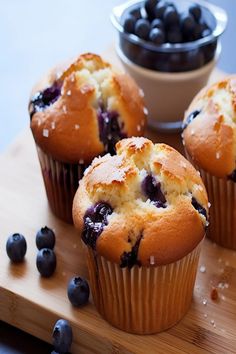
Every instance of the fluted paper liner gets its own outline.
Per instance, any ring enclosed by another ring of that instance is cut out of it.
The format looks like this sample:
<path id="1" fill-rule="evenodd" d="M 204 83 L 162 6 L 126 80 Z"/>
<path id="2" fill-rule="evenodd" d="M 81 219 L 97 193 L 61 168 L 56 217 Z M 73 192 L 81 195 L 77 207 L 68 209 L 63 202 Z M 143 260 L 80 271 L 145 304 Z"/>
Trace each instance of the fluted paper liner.
<path id="1" fill-rule="evenodd" d="M 108 261 L 94 252 L 91 248 L 87 248 L 88 262 L 91 289 L 95 305 L 100 314 L 110 323 L 116 327 L 128 332 L 140 334 L 149 334 L 162 331 L 172 326 L 182 319 L 190 307 L 196 275 L 197 268 L 200 250 L 200 243 L 193 251 L 182 259 L 169 265 L 144 267 L 135 266 L 130 269 L 126 268 L 122 268 L 117 264 Z"/>
<path id="2" fill-rule="evenodd" d="M 39 159 L 46 192 L 49 204 L 51 209 L 56 216 L 61 219 L 69 223 L 73 223 L 72 216 L 72 205 L 74 196 L 77 189 L 79 181 L 82 177 L 84 171 L 86 167 L 84 164 L 74 164 L 64 163 L 60 161 L 54 159 L 45 153 L 37 146 L 38 155 Z"/>
<path id="3" fill-rule="evenodd" d="M 211 205 L 209 211 L 209 226 L 206 234 L 209 239 L 223 247 L 236 250 L 236 183 L 226 178 L 219 178 L 212 175 L 204 170 L 199 168 L 185 149 L 185 152 L 188 159 L 193 165 L 200 173 L 206 188 L 208 194 L 208 198 Z"/>
<path id="4" fill-rule="evenodd" d="M 224 247 L 236 250 L 236 183 L 230 180 L 225 179 L 216 177 L 201 169 L 198 169 L 201 175 L 207 190 L 210 203 L 211 203 L 210 212 L 210 222 L 208 230 L 207 235 L 212 241 Z"/>

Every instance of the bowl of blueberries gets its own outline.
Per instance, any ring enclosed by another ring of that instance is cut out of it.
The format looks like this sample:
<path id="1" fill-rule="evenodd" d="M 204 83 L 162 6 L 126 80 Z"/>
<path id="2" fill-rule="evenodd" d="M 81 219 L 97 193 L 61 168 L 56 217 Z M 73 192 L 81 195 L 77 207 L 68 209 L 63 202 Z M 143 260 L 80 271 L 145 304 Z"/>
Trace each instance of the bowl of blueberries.
<path id="1" fill-rule="evenodd" d="M 149 113 L 149 125 L 162 131 L 175 131 L 180 129 L 184 112 L 194 96 L 207 82 L 220 54 L 221 46 L 219 38 L 225 30 L 227 23 L 227 15 L 224 10 L 203 0 L 199 0 L 195 3 L 191 0 L 177 0 L 173 1 L 161 0 L 132 0 L 114 8 L 111 15 L 111 20 L 119 35 L 119 40 L 116 46 L 117 53 L 124 67 L 134 78 L 145 93 L 145 99 Z"/>

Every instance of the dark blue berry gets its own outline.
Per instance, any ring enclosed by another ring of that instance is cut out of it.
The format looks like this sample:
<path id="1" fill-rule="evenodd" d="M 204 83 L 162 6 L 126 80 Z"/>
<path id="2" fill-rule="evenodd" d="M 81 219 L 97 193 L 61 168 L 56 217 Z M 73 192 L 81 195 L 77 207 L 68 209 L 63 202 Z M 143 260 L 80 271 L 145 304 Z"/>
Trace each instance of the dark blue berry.
<path id="1" fill-rule="evenodd" d="M 189 7 L 189 12 L 194 18 L 197 22 L 200 20 L 202 11 L 201 12 L 201 8 L 198 4 L 194 4 Z"/>
<path id="2" fill-rule="evenodd" d="M 86 280 L 80 277 L 75 277 L 70 280 L 67 290 L 68 297 L 73 306 L 79 307 L 87 303 L 89 298 L 90 291 L 89 286 Z"/>
<path id="3" fill-rule="evenodd" d="M 145 10 L 149 18 L 149 19 L 153 19 L 155 16 L 155 8 L 157 4 L 157 0 L 145 0 L 144 4 Z"/>
<path id="4" fill-rule="evenodd" d="M 43 277 L 51 277 L 54 272 L 56 268 L 57 261 L 56 260 L 56 256 L 53 250 L 52 250 L 48 248 L 44 248 L 40 250 L 39 250 L 37 254 L 36 265 L 39 272 Z"/>
<path id="5" fill-rule="evenodd" d="M 29 106 L 30 117 L 32 118 L 32 117 L 35 112 L 42 111 L 51 105 L 58 100 L 58 99 L 61 94 L 61 89 L 62 83 L 56 81 L 53 85 L 47 88 L 43 91 L 41 91 L 35 94 L 31 99 Z"/>
<path id="6" fill-rule="evenodd" d="M 52 336 L 53 338 L 53 344 L 55 351 L 61 354 L 64 354 L 70 351 L 71 343 L 72 345 L 73 336 L 72 329 L 68 321 L 63 319 L 59 319 L 56 323 L 54 327 Z"/>
<path id="7" fill-rule="evenodd" d="M 121 255 L 120 260 L 120 266 L 121 268 L 125 268 L 126 267 L 131 268 L 135 265 L 141 266 L 141 262 L 138 259 L 138 253 L 141 240 L 143 236 L 142 233 L 137 239 L 134 245 L 129 252 L 125 252 Z"/>
<path id="8" fill-rule="evenodd" d="M 236 183 L 236 168 L 228 177 L 229 179 Z"/>
<path id="9" fill-rule="evenodd" d="M 166 207 L 165 202 L 166 204 L 166 200 L 164 195 L 161 190 L 161 186 L 160 182 L 157 181 L 155 177 L 151 175 L 147 175 L 142 182 L 142 186 L 141 186 L 144 193 L 153 203 L 157 208 L 161 207 L 165 208 Z"/>
<path id="10" fill-rule="evenodd" d="M 150 24 L 148 20 L 144 19 L 138 19 L 135 25 L 135 34 L 140 38 L 145 40 L 148 39 L 149 34 L 150 30 Z"/>
<path id="11" fill-rule="evenodd" d="M 194 208 L 201 214 L 205 216 L 206 219 L 207 217 L 207 213 L 205 208 L 199 204 L 195 198 L 193 196 L 192 198 L 192 202 L 191 202 Z"/>
<path id="12" fill-rule="evenodd" d="M 38 231 L 36 235 L 36 245 L 39 250 L 43 248 L 46 248 L 53 249 L 55 245 L 55 235 L 53 231 L 54 230 L 52 230 L 46 226 L 45 226 Z"/>
<path id="13" fill-rule="evenodd" d="M 179 28 L 170 28 L 170 29 L 167 33 L 167 42 L 174 44 L 183 42 L 183 37 L 181 32 Z"/>
<path id="14" fill-rule="evenodd" d="M 168 5 L 165 1 L 160 1 L 156 6 L 154 12 L 155 10 L 155 17 L 161 19 L 163 19 L 164 13 Z"/>
<path id="15" fill-rule="evenodd" d="M 104 150 L 112 155 L 116 154 L 115 147 L 116 143 L 121 139 L 122 139 L 128 136 L 123 131 L 124 123 L 119 122 L 119 115 L 117 112 L 113 111 L 106 111 L 102 106 L 98 109 L 97 116 L 98 116 L 99 132 L 100 140 L 103 142 L 104 146 Z"/>
<path id="16" fill-rule="evenodd" d="M 97 239 L 100 235 L 102 233 L 103 229 L 108 223 L 107 219 L 108 215 L 112 214 L 113 211 L 111 207 L 108 203 L 100 202 L 95 205 L 87 210 L 84 216 L 84 228 L 82 232 L 82 239 L 84 243 L 88 245 L 94 249 L 96 248 L 96 243 Z"/>
<path id="17" fill-rule="evenodd" d="M 177 11 L 174 7 L 170 6 L 168 6 L 165 11 L 163 16 L 163 20 L 166 27 L 174 26 L 174 25 L 178 24 L 179 20 L 179 15 Z"/>
<path id="18" fill-rule="evenodd" d="M 136 20 L 140 19 L 141 17 L 142 19 L 141 8 L 135 8 L 137 9 L 133 9 L 130 13 L 135 19 Z"/>
<path id="19" fill-rule="evenodd" d="M 187 128 L 187 127 L 201 112 L 200 110 L 196 110 L 192 112 L 191 112 L 183 123 L 182 128 L 183 130 Z"/>
<path id="20" fill-rule="evenodd" d="M 6 248 L 7 254 L 11 261 L 14 262 L 22 262 L 26 253 L 27 247 L 26 241 L 23 235 L 18 233 L 15 233 L 9 236 L 6 244 Z"/>
<path id="21" fill-rule="evenodd" d="M 161 29 L 155 28 L 153 28 L 150 32 L 149 37 L 150 41 L 151 41 L 155 44 L 160 45 L 164 43 L 165 42 L 165 38 L 164 33 Z"/>
<path id="22" fill-rule="evenodd" d="M 189 33 L 193 33 L 196 24 L 194 19 L 192 15 L 188 13 L 183 13 L 180 18 L 180 23 L 182 31 L 184 35 L 188 35 Z"/>
<path id="23" fill-rule="evenodd" d="M 164 25 L 162 20 L 160 19 L 154 19 L 151 23 L 151 29 L 155 28 L 164 29 Z"/>
<path id="24" fill-rule="evenodd" d="M 134 16 L 129 14 L 129 16 L 128 14 L 124 21 L 123 27 L 125 32 L 130 33 L 134 33 L 135 26 L 136 20 Z"/>

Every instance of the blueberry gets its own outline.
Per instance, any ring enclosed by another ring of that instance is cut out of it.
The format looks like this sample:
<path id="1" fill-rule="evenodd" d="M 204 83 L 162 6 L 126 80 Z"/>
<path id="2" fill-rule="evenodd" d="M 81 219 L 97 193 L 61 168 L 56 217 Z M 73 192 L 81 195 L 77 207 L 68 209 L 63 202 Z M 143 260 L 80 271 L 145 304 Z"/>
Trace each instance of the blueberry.
<path id="1" fill-rule="evenodd" d="M 166 27 L 172 26 L 176 24 L 178 24 L 179 20 L 179 15 L 176 9 L 172 6 L 168 6 L 165 11 L 163 15 L 163 20 Z"/>
<path id="2" fill-rule="evenodd" d="M 61 94 L 61 89 L 62 83 L 60 82 L 55 82 L 53 85 L 47 88 L 43 91 L 37 92 L 31 99 L 29 106 L 30 117 L 32 118 L 32 117 L 35 112 L 42 111 L 57 101 Z"/>
<path id="3" fill-rule="evenodd" d="M 134 33 L 136 19 L 135 18 L 133 15 L 127 15 L 127 16 L 124 21 L 123 26 L 125 32 L 130 33 Z"/>
<path id="4" fill-rule="evenodd" d="M 99 237 L 103 230 L 104 226 L 108 224 L 107 218 L 113 211 L 111 207 L 108 203 L 100 202 L 87 210 L 84 216 L 84 227 L 82 233 L 82 239 L 84 243 L 88 245 L 94 249 L 96 248 L 96 242 L 98 237 Z"/>
<path id="5" fill-rule="evenodd" d="M 26 253 L 27 247 L 26 241 L 23 235 L 18 233 L 15 233 L 9 236 L 6 244 L 6 248 L 7 254 L 11 261 L 14 262 L 22 262 Z"/>
<path id="6" fill-rule="evenodd" d="M 142 182 L 142 183 L 141 187 L 144 193 L 153 203 L 157 208 L 161 207 L 165 208 L 166 206 L 165 207 L 166 200 L 164 195 L 161 190 L 161 186 L 160 182 L 157 181 L 155 177 L 151 175 L 147 175 Z"/>
<path id="7" fill-rule="evenodd" d="M 151 29 L 156 28 L 162 29 L 162 30 L 164 29 L 164 25 L 162 20 L 160 19 L 154 19 L 151 23 Z"/>
<path id="8" fill-rule="evenodd" d="M 202 11 L 201 12 L 201 8 L 198 4 L 194 4 L 189 7 L 189 12 L 194 18 L 197 22 L 200 20 Z"/>
<path id="9" fill-rule="evenodd" d="M 45 226 L 38 231 L 36 235 L 36 245 L 39 250 L 43 248 L 46 248 L 53 249 L 55 245 L 55 235 L 53 231 L 54 230 L 52 230 L 46 226 Z"/>
<path id="10" fill-rule="evenodd" d="M 150 41 L 151 41 L 155 44 L 160 45 L 164 43 L 165 42 L 165 38 L 164 33 L 161 29 L 155 28 L 153 28 L 150 32 L 149 37 Z"/>
<path id="11" fill-rule="evenodd" d="M 229 179 L 236 183 L 236 168 L 228 177 Z"/>
<path id="12" fill-rule="evenodd" d="M 72 329 L 68 321 L 63 319 L 59 319 L 56 323 L 54 327 L 52 336 L 53 338 L 53 344 L 55 351 L 61 354 L 63 354 L 69 352 L 72 343 L 73 337 Z"/>
<path id="13" fill-rule="evenodd" d="M 156 6 L 154 11 L 155 13 L 155 17 L 161 19 L 163 19 L 164 13 L 168 5 L 165 1 L 160 1 Z"/>
<path id="14" fill-rule="evenodd" d="M 39 250 L 37 254 L 36 265 L 39 272 L 43 277 L 51 277 L 54 272 L 56 268 L 56 262 L 57 264 L 56 257 L 54 251 L 48 248 L 44 248 L 40 250 Z"/>
<path id="15" fill-rule="evenodd" d="M 192 196 L 192 200 L 191 202 L 194 208 L 201 214 L 207 218 L 207 213 L 205 208 L 199 204 L 195 198 L 193 197 Z"/>
<path id="16" fill-rule="evenodd" d="M 89 298 L 90 291 L 89 286 L 86 280 L 80 277 L 75 277 L 70 280 L 67 290 L 68 297 L 73 306 L 78 307 L 87 303 Z"/>
<path id="17" fill-rule="evenodd" d="M 98 114 L 99 134 L 100 140 L 103 142 L 104 146 L 104 150 L 112 155 L 116 154 L 115 147 L 116 143 L 121 139 L 127 137 L 127 135 L 123 132 L 123 128 L 124 124 L 119 122 L 119 116 L 117 112 L 115 111 L 106 111 L 105 112 L 104 107 L 101 106 L 98 110 L 97 116 Z"/>
<path id="18" fill-rule="evenodd" d="M 167 33 L 167 42 L 174 44 L 183 42 L 183 37 L 181 32 L 179 28 L 173 27 L 175 28 L 171 28 Z"/>
<path id="19" fill-rule="evenodd" d="M 135 25 L 135 34 L 140 38 L 146 40 L 148 38 L 150 29 L 150 24 L 148 20 L 144 19 L 138 19 Z"/>
<path id="20" fill-rule="evenodd" d="M 145 0 L 144 4 L 145 10 L 149 18 L 149 19 L 153 19 L 155 16 L 155 8 L 157 4 L 157 0 Z"/>
<path id="21" fill-rule="evenodd" d="M 121 255 L 120 260 L 120 267 L 123 268 L 127 267 L 130 269 L 135 265 L 141 266 L 141 262 L 138 259 L 138 253 L 141 240 L 143 236 L 144 235 L 140 234 L 136 241 L 134 245 L 132 246 L 131 251 L 127 252 L 126 251 Z"/>
<path id="22" fill-rule="evenodd" d="M 200 110 L 196 110 L 192 112 L 191 112 L 186 119 L 183 124 L 182 127 L 183 130 L 187 128 L 187 127 L 201 112 Z"/>
<path id="23" fill-rule="evenodd" d="M 142 8 L 136 8 L 134 9 L 129 13 L 135 18 L 135 20 L 141 19 L 139 18 L 142 18 L 141 9 Z"/>
<path id="24" fill-rule="evenodd" d="M 183 13 L 180 18 L 180 22 L 182 31 L 184 35 L 187 34 L 194 32 L 194 29 L 196 24 L 194 19 L 192 15 L 188 13 Z"/>

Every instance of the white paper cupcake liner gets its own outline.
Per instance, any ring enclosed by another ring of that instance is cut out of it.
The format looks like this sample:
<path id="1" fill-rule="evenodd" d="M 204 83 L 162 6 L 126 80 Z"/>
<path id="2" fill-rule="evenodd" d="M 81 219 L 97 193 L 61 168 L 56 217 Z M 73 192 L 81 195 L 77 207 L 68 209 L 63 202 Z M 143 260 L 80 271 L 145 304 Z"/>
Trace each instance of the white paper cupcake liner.
<path id="1" fill-rule="evenodd" d="M 221 178 L 218 178 L 201 169 L 198 169 L 201 175 L 207 190 L 210 203 L 211 203 L 210 212 L 210 222 L 208 230 L 207 235 L 212 241 L 224 247 L 236 250 L 236 185 L 233 181 Z"/>
<path id="2" fill-rule="evenodd" d="M 91 248 L 87 248 L 88 262 L 91 289 L 95 305 L 100 314 L 110 323 L 116 327 L 128 332 L 140 334 L 149 334 L 162 331 L 172 326 L 182 319 L 190 307 L 196 275 L 201 243 L 193 251 L 182 259 L 174 263 L 163 266 L 139 267 L 135 265 L 132 269 L 122 268 L 117 264 L 111 262 L 100 256 L 95 254 Z"/>
<path id="3" fill-rule="evenodd" d="M 53 158 L 46 154 L 37 146 L 38 155 L 39 159 L 46 192 L 49 204 L 52 211 L 57 217 L 69 223 L 73 223 L 72 216 L 72 205 L 74 196 L 76 191 L 78 187 L 79 181 L 83 176 L 84 171 L 86 167 L 84 164 L 74 164 L 64 163 L 53 159 Z"/>
<path id="4" fill-rule="evenodd" d="M 209 225 L 206 236 L 214 242 L 218 244 L 223 247 L 236 250 L 236 183 L 226 178 L 219 178 L 212 175 L 204 170 L 199 168 L 185 149 L 186 157 L 200 173 L 206 188 L 208 194 L 208 198 L 211 205 L 209 211 Z"/>

